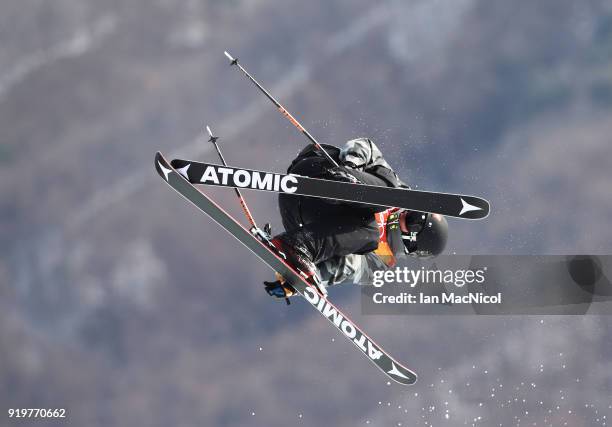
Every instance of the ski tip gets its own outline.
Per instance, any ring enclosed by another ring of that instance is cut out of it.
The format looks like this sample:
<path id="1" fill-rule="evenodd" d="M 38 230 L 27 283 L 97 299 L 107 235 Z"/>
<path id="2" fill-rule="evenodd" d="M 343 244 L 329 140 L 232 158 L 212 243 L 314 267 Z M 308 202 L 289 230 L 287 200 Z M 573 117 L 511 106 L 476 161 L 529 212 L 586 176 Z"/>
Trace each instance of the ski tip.
<path id="1" fill-rule="evenodd" d="M 418 376 L 412 372 L 411 371 L 411 375 L 409 375 L 407 379 L 399 380 L 396 379 L 395 381 L 399 384 L 406 386 L 413 386 L 418 380 Z"/>
<path id="2" fill-rule="evenodd" d="M 169 175 L 172 170 L 170 166 L 167 161 L 162 154 L 158 151 L 157 153 L 156 151 L 155 162 L 155 166 L 156 170 L 160 176 L 162 176 L 167 182 L 169 179 Z"/>
<path id="3" fill-rule="evenodd" d="M 162 153 L 159 151 L 157 151 L 155 155 L 155 164 L 157 165 L 159 161 L 162 161 L 163 163 L 163 158 L 164 160 Z"/>
<path id="4" fill-rule="evenodd" d="M 410 386 L 417 382 L 418 376 L 412 371 L 395 361 L 391 362 L 391 369 L 387 371 L 385 368 L 385 370 L 388 376 L 396 382 L 403 385 Z"/>
<path id="5" fill-rule="evenodd" d="M 490 210 L 490 205 L 488 201 L 484 199 L 478 197 L 470 196 L 460 196 L 459 199 L 461 205 L 459 214 L 457 216 L 464 219 L 470 219 L 475 220 L 482 219 L 486 218 L 489 214 Z"/>

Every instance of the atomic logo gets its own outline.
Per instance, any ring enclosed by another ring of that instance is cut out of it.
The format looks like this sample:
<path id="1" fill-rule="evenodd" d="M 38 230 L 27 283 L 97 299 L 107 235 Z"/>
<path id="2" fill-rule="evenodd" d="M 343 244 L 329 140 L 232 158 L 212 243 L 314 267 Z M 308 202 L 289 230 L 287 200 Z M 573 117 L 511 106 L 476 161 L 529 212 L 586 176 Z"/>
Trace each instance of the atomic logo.
<path id="1" fill-rule="evenodd" d="M 408 379 L 408 377 L 402 373 L 402 372 L 397 369 L 396 365 L 392 362 L 392 369 L 386 372 L 390 374 L 401 378 Z"/>
<path id="2" fill-rule="evenodd" d="M 168 181 L 170 172 L 172 172 L 172 170 L 165 167 L 158 161 L 158 165 L 163 173 L 165 177 L 166 181 Z"/>
<path id="3" fill-rule="evenodd" d="M 483 208 L 472 205 L 467 202 L 462 198 L 460 198 L 460 199 L 462 203 L 462 208 L 459 214 L 460 215 L 462 215 L 467 212 L 481 210 Z"/>

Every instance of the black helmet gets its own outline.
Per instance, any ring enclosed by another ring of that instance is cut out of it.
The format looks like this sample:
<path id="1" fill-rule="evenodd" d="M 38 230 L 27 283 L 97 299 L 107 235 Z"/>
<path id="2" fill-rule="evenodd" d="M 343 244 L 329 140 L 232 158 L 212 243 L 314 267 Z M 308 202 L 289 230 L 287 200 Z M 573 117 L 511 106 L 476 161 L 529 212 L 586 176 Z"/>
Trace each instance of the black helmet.
<path id="1" fill-rule="evenodd" d="M 402 237 L 406 250 L 409 255 L 421 258 L 433 257 L 439 255 L 445 248 L 448 236 L 448 224 L 444 216 L 437 214 L 407 211 L 404 217 L 404 224 L 408 232 L 403 232 Z"/>

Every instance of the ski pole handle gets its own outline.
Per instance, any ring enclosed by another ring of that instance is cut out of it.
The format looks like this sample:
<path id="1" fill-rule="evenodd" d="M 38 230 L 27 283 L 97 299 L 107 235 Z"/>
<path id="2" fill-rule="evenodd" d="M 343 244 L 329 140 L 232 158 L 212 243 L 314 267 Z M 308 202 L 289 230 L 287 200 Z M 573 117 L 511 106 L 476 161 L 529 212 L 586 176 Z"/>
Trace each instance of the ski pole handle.
<path id="1" fill-rule="evenodd" d="M 335 167 L 339 167 L 338 163 L 330 155 L 308 131 L 300 124 L 298 120 L 294 118 L 292 114 L 287 111 L 259 82 L 238 63 L 238 59 L 234 58 L 226 51 L 224 51 L 225 56 L 230 60 L 230 66 L 237 66 L 240 71 L 249 78 L 254 85 L 274 104 L 281 114 L 287 118 L 298 130 L 304 134 L 307 138 L 320 152 L 324 154 L 327 158 Z"/>

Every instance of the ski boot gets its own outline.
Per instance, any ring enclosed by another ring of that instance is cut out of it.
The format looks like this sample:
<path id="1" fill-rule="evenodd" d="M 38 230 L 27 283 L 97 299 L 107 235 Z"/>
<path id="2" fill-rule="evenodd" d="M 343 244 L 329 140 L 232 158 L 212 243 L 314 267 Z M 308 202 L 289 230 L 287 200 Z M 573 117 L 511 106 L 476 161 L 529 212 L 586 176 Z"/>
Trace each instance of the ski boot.
<path id="1" fill-rule="evenodd" d="M 314 286 L 322 296 L 326 296 L 327 292 L 321 281 L 317 267 L 309 258 L 306 254 L 307 249 L 303 248 L 298 245 L 291 245 L 279 236 L 278 236 L 269 241 L 277 250 L 277 252 L 283 254 L 286 263 L 293 268 L 296 272 L 300 274 L 305 281 Z"/>
<path id="2" fill-rule="evenodd" d="M 290 266 L 295 270 L 310 284 L 316 287 L 319 292 L 326 297 L 327 294 L 326 289 L 321 283 L 317 268 L 308 258 L 305 253 L 306 249 L 295 248 L 285 242 L 278 237 L 272 239 L 270 226 L 267 222 L 263 229 L 253 227 L 250 232 L 258 237 L 262 242 L 266 244 Z M 297 292 L 277 271 L 275 274 L 276 281 L 272 282 L 263 281 L 267 294 L 280 298 L 284 298 L 289 305 L 289 297 L 297 294 Z"/>

